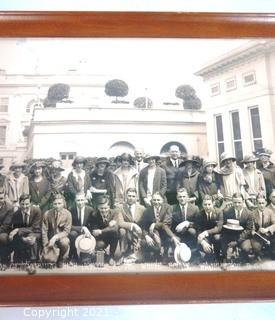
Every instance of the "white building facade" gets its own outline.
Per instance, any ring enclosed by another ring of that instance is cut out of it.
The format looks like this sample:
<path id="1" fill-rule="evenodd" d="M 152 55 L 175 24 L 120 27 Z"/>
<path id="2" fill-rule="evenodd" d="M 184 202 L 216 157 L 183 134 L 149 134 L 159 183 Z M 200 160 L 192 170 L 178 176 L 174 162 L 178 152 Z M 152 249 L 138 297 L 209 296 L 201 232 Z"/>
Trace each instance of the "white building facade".
<path id="1" fill-rule="evenodd" d="M 205 103 L 206 115 L 208 148 L 209 156 L 214 159 L 219 160 L 220 154 L 224 151 L 231 153 L 241 160 L 243 156 L 263 147 L 273 150 L 275 149 L 275 40 L 254 40 L 241 47 L 226 54 L 216 59 L 194 74 L 202 77 L 208 89 L 209 95 L 208 99 Z"/>

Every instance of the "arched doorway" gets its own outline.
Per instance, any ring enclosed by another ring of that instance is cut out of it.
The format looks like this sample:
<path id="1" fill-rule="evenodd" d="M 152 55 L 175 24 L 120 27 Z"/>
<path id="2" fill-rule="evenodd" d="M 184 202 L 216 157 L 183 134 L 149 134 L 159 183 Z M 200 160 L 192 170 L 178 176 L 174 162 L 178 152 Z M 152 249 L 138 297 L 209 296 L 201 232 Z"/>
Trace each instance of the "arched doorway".
<path id="1" fill-rule="evenodd" d="M 126 141 L 121 141 L 114 143 L 109 149 L 108 151 L 109 157 L 115 157 L 125 152 L 133 155 L 134 154 L 135 146 L 130 143 Z"/>
<path id="2" fill-rule="evenodd" d="M 161 152 L 159 153 L 164 155 L 169 153 L 170 146 L 174 145 L 178 146 L 181 153 L 182 154 L 187 154 L 187 151 L 184 145 L 179 142 L 175 141 L 171 141 L 169 142 L 164 145 L 163 146 L 160 151 Z"/>

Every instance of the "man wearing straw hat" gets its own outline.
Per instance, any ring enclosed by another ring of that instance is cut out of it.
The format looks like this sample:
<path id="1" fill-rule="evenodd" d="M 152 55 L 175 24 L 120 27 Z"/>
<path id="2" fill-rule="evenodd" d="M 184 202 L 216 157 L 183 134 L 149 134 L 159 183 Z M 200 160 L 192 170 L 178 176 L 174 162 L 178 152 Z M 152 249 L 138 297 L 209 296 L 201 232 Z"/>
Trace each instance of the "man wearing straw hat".
<path id="1" fill-rule="evenodd" d="M 228 247 L 239 248 L 241 253 L 242 262 L 248 262 L 252 254 L 252 248 L 250 239 L 251 239 L 253 227 L 253 218 L 250 210 L 245 207 L 244 202 L 244 196 L 240 193 L 233 193 L 232 200 L 233 206 L 224 212 L 224 224 L 226 224 L 228 219 L 232 220 L 238 220 L 239 224 L 243 229 L 239 236 L 237 240 L 232 241 L 231 236 L 228 232 L 226 232 L 228 228 L 223 228 L 221 238 L 221 242 L 222 252 L 225 259 L 226 259 L 226 254 Z"/>

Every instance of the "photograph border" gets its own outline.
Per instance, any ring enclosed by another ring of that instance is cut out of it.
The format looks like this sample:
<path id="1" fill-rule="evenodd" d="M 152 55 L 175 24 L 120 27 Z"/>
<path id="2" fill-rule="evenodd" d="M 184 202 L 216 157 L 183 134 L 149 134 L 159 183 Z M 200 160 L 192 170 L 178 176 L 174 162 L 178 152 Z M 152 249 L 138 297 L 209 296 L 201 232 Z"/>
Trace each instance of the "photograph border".
<path id="1" fill-rule="evenodd" d="M 46 305 L 50 306 L 65 305 L 105 305 L 132 304 L 177 303 L 210 302 L 235 302 L 257 300 L 275 300 L 275 272 L 262 271 L 228 272 L 214 272 L 198 272 L 137 274 L 55 275 L 25 276 L 1 276 L 0 302 L 2 306 L 17 306 Z M 270 38 L 275 38 L 275 14 L 203 13 L 178 13 L 167 12 L 161 13 L 135 12 L 0 12 L 0 37 L 81 37 L 132 38 L 136 37 L 157 38 L 253 38 L 261 37 Z"/>

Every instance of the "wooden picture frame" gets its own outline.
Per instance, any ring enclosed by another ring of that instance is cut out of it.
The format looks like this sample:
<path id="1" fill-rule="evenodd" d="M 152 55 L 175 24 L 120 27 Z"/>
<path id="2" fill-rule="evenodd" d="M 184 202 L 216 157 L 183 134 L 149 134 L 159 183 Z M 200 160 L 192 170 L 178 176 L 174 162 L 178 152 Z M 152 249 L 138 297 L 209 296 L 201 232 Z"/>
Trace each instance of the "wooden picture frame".
<path id="1" fill-rule="evenodd" d="M 275 272 L 230 272 L 216 272 L 153 274 L 113 274 L 79 275 L 15 276 L 1 276 L 0 304 L 8 306 L 45 305 L 62 305 L 137 304 L 203 302 L 246 301 L 253 300 L 275 300 Z M 275 37 L 275 14 L 181 13 L 85 12 L 0 12 L 0 37 L 109 37 L 200 38 L 218 38 Z"/>

